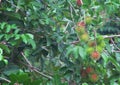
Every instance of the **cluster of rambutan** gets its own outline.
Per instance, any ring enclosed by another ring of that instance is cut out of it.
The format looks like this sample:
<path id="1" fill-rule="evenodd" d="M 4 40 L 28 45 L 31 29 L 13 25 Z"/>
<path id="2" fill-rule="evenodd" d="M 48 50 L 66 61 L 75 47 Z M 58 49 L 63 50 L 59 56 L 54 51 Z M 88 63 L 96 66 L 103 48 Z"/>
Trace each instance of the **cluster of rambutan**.
<path id="1" fill-rule="evenodd" d="M 78 23 L 76 29 L 75 29 L 78 35 L 80 41 L 83 42 L 88 42 L 88 44 L 87 53 L 90 54 L 90 57 L 95 60 L 99 60 L 100 58 L 100 53 L 102 52 L 105 45 L 104 40 L 101 36 L 98 37 L 94 40 L 90 40 L 88 33 L 87 33 L 85 28 L 86 26 L 85 22 L 83 21 L 79 22 Z"/>
<path id="2" fill-rule="evenodd" d="M 98 36 L 95 40 L 90 40 L 88 43 L 87 53 L 91 55 L 89 56 L 94 60 L 99 60 L 100 58 L 100 54 L 103 50 L 105 46 L 104 38 L 102 36 Z"/>
<path id="3" fill-rule="evenodd" d="M 105 43 L 103 37 L 99 36 L 95 36 L 96 39 L 92 40 L 91 40 L 89 35 L 86 29 L 87 26 L 85 25 L 90 25 L 92 22 L 93 18 L 90 16 L 86 16 L 83 18 L 85 19 L 77 23 L 77 25 L 75 29 L 77 33 L 78 37 L 81 43 L 82 42 L 86 42 L 83 44 L 87 44 L 87 49 L 86 49 L 88 56 L 90 56 L 91 59 L 96 61 L 100 59 L 100 54 L 103 50 L 105 46 Z M 89 66 L 85 67 L 80 70 L 81 78 L 84 79 L 88 79 L 92 82 L 97 82 L 99 80 L 99 76 L 95 69 L 95 68 L 92 67 L 92 66 Z M 78 6 L 79 6 L 83 5 L 83 1 L 82 0 L 78 0 L 76 1 Z"/>
<path id="4" fill-rule="evenodd" d="M 85 22 L 83 21 L 79 22 L 78 23 L 76 29 L 75 29 L 78 35 L 79 39 L 80 40 L 84 42 L 88 41 L 89 40 L 89 36 L 85 29 L 86 25 L 85 27 Z"/>
<path id="5" fill-rule="evenodd" d="M 95 71 L 95 69 L 90 66 L 89 67 L 83 68 L 82 67 L 81 74 L 81 78 L 90 80 L 92 82 L 97 82 L 99 78 L 99 76 Z"/>

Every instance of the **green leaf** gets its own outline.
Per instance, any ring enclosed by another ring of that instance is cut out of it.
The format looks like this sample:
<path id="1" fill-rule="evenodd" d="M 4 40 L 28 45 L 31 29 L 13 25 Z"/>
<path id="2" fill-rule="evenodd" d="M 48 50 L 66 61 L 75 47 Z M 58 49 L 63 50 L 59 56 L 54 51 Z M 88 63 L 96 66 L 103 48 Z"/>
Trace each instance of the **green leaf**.
<path id="1" fill-rule="evenodd" d="M 78 51 L 79 49 L 79 53 L 82 58 L 82 59 L 86 59 L 86 52 L 85 48 L 81 47 L 79 47 Z"/>
<path id="2" fill-rule="evenodd" d="M 28 34 L 24 34 L 27 36 L 31 39 L 34 39 L 34 36 L 32 34 L 26 33 Z"/>
<path id="3" fill-rule="evenodd" d="M 36 47 L 36 44 L 34 40 L 31 39 L 30 38 L 28 43 L 31 44 L 33 49 L 37 48 Z"/>
<path id="4" fill-rule="evenodd" d="M 9 34 L 5 34 L 4 36 L 6 40 L 8 40 L 13 37 L 15 36 L 12 34 L 7 35 Z"/>
<path id="5" fill-rule="evenodd" d="M 4 54 L 3 53 L 3 49 L 1 47 L 0 49 L 0 55 Z"/>
<path id="6" fill-rule="evenodd" d="M 47 41 L 47 46 L 50 46 L 52 42 L 51 40 L 48 36 L 46 37 Z"/>
<path id="7" fill-rule="evenodd" d="M 101 55 L 104 61 L 104 66 L 106 66 L 108 62 L 110 55 L 109 57 L 106 53 L 102 53 Z"/>
<path id="8" fill-rule="evenodd" d="M 76 60 L 79 56 L 78 53 L 79 55 L 79 46 L 75 46 L 73 49 L 73 54 Z"/>
<path id="9" fill-rule="evenodd" d="M 17 28 L 16 24 L 12 24 L 11 27 L 12 29 L 21 30 L 19 29 L 15 29 Z"/>
<path id="10" fill-rule="evenodd" d="M 42 79 L 38 79 L 31 82 L 29 81 L 25 81 L 25 85 L 43 85 L 41 83 L 44 81 Z"/>
<path id="11" fill-rule="evenodd" d="M 120 70 L 120 65 L 119 64 L 114 58 L 110 57 L 109 59 L 112 63 L 117 69 L 119 72 Z"/>
<path id="12" fill-rule="evenodd" d="M 17 81 L 22 83 L 27 80 L 29 79 L 31 78 L 29 78 L 27 73 L 21 72 L 23 73 L 12 74 L 10 75 L 10 79 L 12 82 L 16 82 Z"/>
<path id="13" fill-rule="evenodd" d="M 3 60 L 3 57 L 0 53 L 0 61 Z"/>
<path id="14" fill-rule="evenodd" d="M 0 34 L 0 39 L 3 38 L 4 34 Z"/>
<path id="15" fill-rule="evenodd" d="M 89 85 L 86 83 L 82 83 L 82 85 Z"/>
<path id="16" fill-rule="evenodd" d="M 67 50 L 66 56 L 70 56 L 68 55 L 72 54 L 74 46 L 69 46 L 67 49 Z"/>
<path id="17" fill-rule="evenodd" d="M 15 29 L 14 34 L 18 34 L 20 30 L 21 29 Z"/>
<path id="18" fill-rule="evenodd" d="M 15 40 L 16 40 L 20 39 L 20 35 L 19 34 L 15 34 Z"/>
<path id="19" fill-rule="evenodd" d="M 9 12 L 5 12 L 5 14 L 11 18 L 16 19 L 21 19 L 21 15 L 18 13 Z"/>
<path id="20" fill-rule="evenodd" d="M 12 27 L 8 24 L 6 29 L 6 33 L 10 32 L 11 28 Z"/>
<path id="21" fill-rule="evenodd" d="M 3 30 L 5 25 L 7 24 L 4 22 L 0 24 L 0 28 Z"/>
<path id="22" fill-rule="evenodd" d="M 21 37 L 24 43 L 27 44 L 29 42 L 27 41 L 28 39 L 25 34 L 22 34 Z"/>
<path id="23" fill-rule="evenodd" d="M 12 74 L 16 74 L 19 70 L 18 66 L 12 63 L 9 63 L 7 67 L 6 67 L 4 72 L 3 73 L 8 76 Z M 3 61 L 5 65 L 5 63 L 7 61 Z"/>
<path id="24" fill-rule="evenodd" d="M 60 75 L 56 74 L 55 73 L 53 83 L 56 85 L 61 85 L 61 82 Z"/>
<path id="25" fill-rule="evenodd" d="M 5 59 L 3 60 L 6 65 L 8 64 L 8 60 Z"/>
<path id="26" fill-rule="evenodd" d="M 10 49 L 5 45 L 4 44 L 0 44 L 0 48 L 1 48 L 8 53 L 10 53 Z"/>

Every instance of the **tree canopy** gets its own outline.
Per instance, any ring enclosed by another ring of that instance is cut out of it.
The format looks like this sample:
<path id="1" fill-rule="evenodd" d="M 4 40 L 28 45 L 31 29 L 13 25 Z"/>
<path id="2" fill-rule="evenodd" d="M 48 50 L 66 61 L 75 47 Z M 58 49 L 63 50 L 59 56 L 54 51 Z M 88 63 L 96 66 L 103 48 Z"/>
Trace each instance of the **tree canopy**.
<path id="1" fill-rule="evenodd" d="M 119 78 L 120 72 L 120 45 L 119 41 L 120 33 L 120 0 L 0 0 L 0 83 L 4 85 L 119 85 L 120 83 L 120 76 Z"/>

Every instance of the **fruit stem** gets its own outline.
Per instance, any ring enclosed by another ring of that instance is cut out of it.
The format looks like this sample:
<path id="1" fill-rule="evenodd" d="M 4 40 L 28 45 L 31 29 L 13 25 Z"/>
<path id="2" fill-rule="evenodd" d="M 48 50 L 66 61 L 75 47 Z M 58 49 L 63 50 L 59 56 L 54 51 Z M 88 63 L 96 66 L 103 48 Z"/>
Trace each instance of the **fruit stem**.
<path id="1" fill-rule="evenodd" d="M 97 51 L 97 39 L 96 41 L 97 35 L 96 34 L 96 30 L 94 28 L 93 32 L 94 30 L 94 34 L 95 46 L 95 51 Z"/>

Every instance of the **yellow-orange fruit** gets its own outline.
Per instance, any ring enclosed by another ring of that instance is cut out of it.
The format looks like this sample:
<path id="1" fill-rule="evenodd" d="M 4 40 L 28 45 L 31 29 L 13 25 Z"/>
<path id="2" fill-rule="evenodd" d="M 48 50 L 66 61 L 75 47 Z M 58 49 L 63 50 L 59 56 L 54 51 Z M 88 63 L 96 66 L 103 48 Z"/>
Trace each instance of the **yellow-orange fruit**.
<path id="1" fill-rule="evenodd" d="M 76 29 L 75 29 L 78 34 L 81 35 L 84 33 L 85 33 L 85 25 L 84 21 L 80 21 L 82 22 L 78 22 L 77 25 Z"/>
<path id="2" fill-rule="evenodd" d="M 96 45 L 95 41 L 90 41 L 89 43 L 88 41 L 88 46 L 92 47 L 96 46 Z"/>
<path id="3" fill-rule="evenodd" d="M 98 36 L 96 39 L 98 44 L 101 44 L 101 41 L 103 44 L 104 40 L 103 36 Z M 104 44 L 105 44 L 105 43 L 104 42 Z"/>
<path id="4" fill-rule="evenodd" d="M 99 78 L 98 75 L 99 74 L 94 73 L 90 75 L 90 80 L 93 82 L 97 82 Z"/>
<path id="5" fill-rule="evenodd" d="M 102 47 L 98 45 L 96 48 L 98 52 L 102 52 L 103 51 L 103 47 Z"/>
<path id="6" fill-rule="evenodd" d="M 85 19 L 85 23 L 87 24 L 91 24 L 92 20 L 92 17 L 88 16 L 86 16 Z"/>
<path id="7" fill-rule="evenodd" d="M 74 29 L 78 32 L 76 33 L 79 33 L 80 36 L 81 34 L 85 33 L 85 23 L 82 21 L 77 23 L 77 27 Z"/>
<path id="8" fill-rule="evenodd" d="M 77 26 L 75 30 L 76 30 L 76 32 L 80 34 L 80 35 L 84 33 L 85 33 L 85 28 Z"/>
<path id="9" fill-rule="evenodd" d="M 103 48 L 104 48 L 106 44 L 105 43 L 103 39 L 99 45 Z"/>
<path id="10" fill-rule="evenodd" d="M 86 50 L 87 53 L 90 54 L 93 52 L 94 52 L 94 48 L 92 47 L 88 47 Z"/>
<path id="11" fill-rule="evenodd" d="M 89 35 L 86 33 L 84 33 L 84 34 L 80 36 L 80 39 L 83 41 L 88 41 L 89 39 Z"/>
<path id="12" fill-rule="evenodd" d="M 92 59 L 97 60 L 100 58 L 100 53 L 96 51 L 94 51 L 93 53 L 92 51 L 91 57 Z"/>

